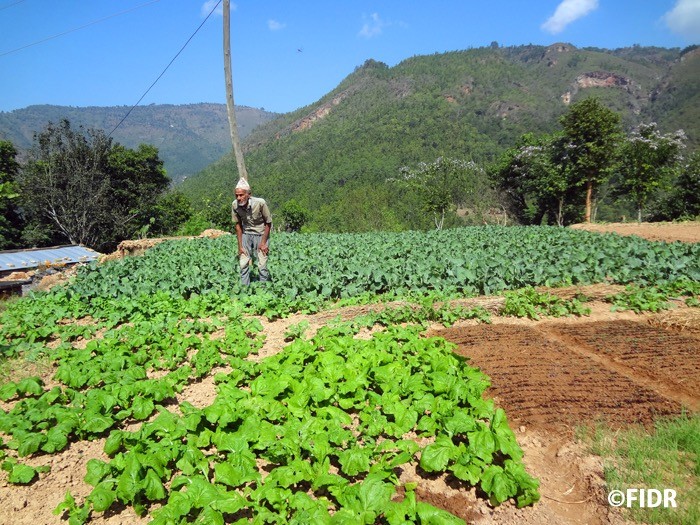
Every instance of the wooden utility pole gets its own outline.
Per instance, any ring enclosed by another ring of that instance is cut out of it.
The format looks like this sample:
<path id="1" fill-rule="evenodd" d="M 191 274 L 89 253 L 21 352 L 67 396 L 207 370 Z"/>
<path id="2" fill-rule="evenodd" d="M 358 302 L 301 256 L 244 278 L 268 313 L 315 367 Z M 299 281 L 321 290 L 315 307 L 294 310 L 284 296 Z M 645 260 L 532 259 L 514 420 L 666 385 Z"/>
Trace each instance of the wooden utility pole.
<path id="1" fill-rule="evenodd" d="M 230 0 L 223 0 L 223 31 L 224 53 L 224 63 L 226 90 L 227 110 L 232 144 L 236 159 L 239 176 L 247 181 L 248 176 L 245 164 L 236 122 L 233 89 L 231 62 L 230 31 Z"/>

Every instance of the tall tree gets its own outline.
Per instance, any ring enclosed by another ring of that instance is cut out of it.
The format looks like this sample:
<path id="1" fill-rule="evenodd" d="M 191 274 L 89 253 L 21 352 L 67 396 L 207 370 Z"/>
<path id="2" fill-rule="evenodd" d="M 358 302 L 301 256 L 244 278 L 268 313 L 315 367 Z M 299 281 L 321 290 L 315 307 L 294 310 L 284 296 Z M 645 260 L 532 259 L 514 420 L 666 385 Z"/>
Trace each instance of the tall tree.
<path id="1" fill-rule="evenodd" d="M 27 163 L 18 175 L 23 210 L 30 225 L 25 236 L 28 242 L 39 244 L 62 241 L 85 245 L 99 250 L 112 247 L 120 240 L 131 235 L 149 221 L 150 210 L 156 199 L 169 185 L 156 149 L 151 146 L 141 146 L 136 152 L 115 144 L 100 130 L 74 130 L 66 119 L 57 125 L 49 124 L 46 129 L 37 135 Z"/>
<path id="2" fill-rule="evenodd" d="M 680 159 L 681 150 L 684 146 L 685 136 L 683 131 L 679 130 L 674 133 L 661 134 L 658 129 L 656 123 L 640 124 L 622 143 L 620 151 L 620 165 L 619 169 L 621 177 L 620 188 L 636 206 L 638 222 L 642 221 L 642 210 L 649 200 L 662 186 L 671 174 L 672 169 Z"/>
<path id="3" fill-rule="evenodd" d="M 151 145 L 141 144 L 135 151 L 116 143 L 110 150 L 107 160 L 107 172 L 109 176 L 110 195 L 110 220 L 112 224 L 112 236 L 117 240 L 131 237 L 135 231 L 147 223 L 150 217 L 157 215 L 157 202 L 159 197 L 168 187 L 170 182 L 163 168 L 163 162 L 159 157 L 157 148 Z"/>
<path id="4" fill-rule="evenodd" d="M 53 243 L 65 238 L 71 243 L 95 247 L 100 244 L 100 237 L 107 221 L 107 211 L 102 204 L 109 198 L 109 182 L 106 170 L 106 161 L 111 142 L 103 132 L 75 132 L 66 119 L 56 125 L 50 123 L 45 130 L 35 136 L 35 143 L 28 160 L 18 178 L 22 194 L 22 204 L 32 236 L 27 240 L 35 244 Z"/>
<path id="5" fill-rule="evenodd" d="M 538 138 L 532 138 L 528 139 L 529 144 L 520 148 L 519 152 L 515 157 L 515 168 L 522 175 L 524 187 L 531 192 L 537 201 L 538 208 L 553 216 L 559 226 L 564 226 L 564 206 L 572 185 L 570 165 L 567 160 L 567 150 L 565 140 L 560 136 L 545 135 Z"/>
<path id="6" fill-rule="evenodd" d="M 601 104 L 596 98 L 587 98 L 572 105 L 560 121 L 563 127 L 563 132 L 567 150 L 567 161 L 570 165 L 571 173 L 578 182 L 585 187 L 585 221 L 590 223 L 593 198 L 597 187 L 605 181 L 610 175 L 615 163 L 617 148 L 622 136 L 619 115 Z"/>
<path id="7" fill-rule="evenodd" d="M 12 143 L 8 141 L 0 141 L 0 249 L 9 249 L 19 247 L 21 228 L 21 219 L 17 205 L 18 189 L 15 179 L 19 169 L 19 165 L 16 159 L 17 151 Z"/>
<path id="8" fill-rule="evenodd" d="M 695 218 L 700 217 L 700 151 L 695 151 L 680 169 L 680 173 L 675 183 L 672 204 L 675 213 L 673 218 Z"/>

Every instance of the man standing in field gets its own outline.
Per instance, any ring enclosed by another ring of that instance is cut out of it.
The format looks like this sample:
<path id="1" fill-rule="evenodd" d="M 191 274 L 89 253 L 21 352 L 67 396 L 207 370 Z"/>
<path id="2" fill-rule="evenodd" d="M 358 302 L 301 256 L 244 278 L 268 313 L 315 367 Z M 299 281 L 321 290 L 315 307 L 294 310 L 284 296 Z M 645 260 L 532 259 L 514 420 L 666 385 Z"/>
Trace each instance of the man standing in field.
<path id="1" fill-rule="evenodd" d="M 272 218 L 267 204 L 264 199 L 251 196 L 251 189 L 247 181 L 242 178 L 238 181 L 235 191 L 235 199 L 232 204 L 232 220 L 234 224 L 238 242 L 238 249 L 242 284 L 247 287 L 250 283 L 250 273 L 253 257 L 257 258 L 259 279 L 261 283 L 271 280 L 267 265 L 269 249 L 268 243 L 272 224 Z"/>

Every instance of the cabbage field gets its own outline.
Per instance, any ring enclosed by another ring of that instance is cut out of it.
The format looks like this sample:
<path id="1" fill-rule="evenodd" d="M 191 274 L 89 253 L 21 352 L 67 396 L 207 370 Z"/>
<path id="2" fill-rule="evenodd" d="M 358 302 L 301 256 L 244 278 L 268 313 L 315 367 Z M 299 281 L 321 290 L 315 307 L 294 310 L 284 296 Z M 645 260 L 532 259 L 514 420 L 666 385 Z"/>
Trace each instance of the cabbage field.
<path id="1" fill-rule="evenodd" d="M 700 247 L 696 244 L 650 242 L 636 237 L 602 236 L 579 230 L 541 227 L 499 227 L 491 226 L 424 232 L 345 234 L 274 235 L 269 265 L 275 278 L 267 293 L 245 294 L 245 300 L 261 308 L 280 302 L 292 308 L 304 308 L 324 300 L 355 297 L 362 294 L 396 294 L 432 292 L 469 294 L 486 294 L 529 286 L 599 283 L 659 283 L 684 278 L 700 280 Z M 111 265 L 92 267 L 83 272 L 71 290 L 84 300 L 112 298 L 162 292 L 187 298 L 194 294 L 228 294 L 240 292 L 234 238 L 168 242 L 147 252 L 143 258 L 126 259 Z"/>
<path id="2" fill-rule="evenodd" d="M 164 242 L 141 256 L 82 267 L 71 284 L 9 304 L 0 316 L 0 354 L 3 359 L 47 359 L 55 365 L 52 378 L 26 377 L 0 384 L 0 462 L 10 484 L 31 484 L 46 473 L 40 460 L 83 440 L 103 439 L 108 460 L 90 459 L 84 479 L 93 489 L 85 499 L 67 493 L 55 513 L 82 524 L 103 512 L 129 506 L 160 524 L 203 523 L 462 523 L 458 518 L 417 498 L 415 484 L 401 484 L 397 473 L 402 465 L 413 464 L 428 476 L 444 473 L 463 486 L 476 487 L 494 506 L 509 500 L 521 507 L 538 501 L 538 482 L 525 471 L 520 450 L 503 411 L 484 395 L 490 379 L 453 353 L 450 342 L 423 334 L 419 316 L 395 309 L 351 321 L 332 321 L 308 339 L 301 328 L 289 334 L 288 344 L 272 357 L 252 360 L 264 341 L 259 315 L 272 319 L 301 311 L 317 311 L 336 302 L 356 304 L 389 299 L 422 301 L 487 294 L 535 286 L 603 283 L 653 285 L 700 282 L 700 244 L 665 243 L 558 228 L 482 227 L 430 232 L 312 235 L 279 234 L 272 237 L 269 263 L 274 282 L 241 289 L 234 236 Z M 198 408 L 179 398 L 184 388 L 214 373 L 218 391 L 212 404 Z M 383 325 L 367 339 L 355 337 L 362 328 Z"/>

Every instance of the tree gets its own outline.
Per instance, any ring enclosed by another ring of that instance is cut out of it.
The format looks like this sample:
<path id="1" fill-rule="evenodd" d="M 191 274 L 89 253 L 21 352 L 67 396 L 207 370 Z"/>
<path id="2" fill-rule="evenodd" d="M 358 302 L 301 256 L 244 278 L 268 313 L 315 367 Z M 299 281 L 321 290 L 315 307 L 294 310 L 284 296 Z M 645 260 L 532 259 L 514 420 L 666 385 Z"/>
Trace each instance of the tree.
<path id="1" fill-rule="evenodd" d="M 8 141 L 0 141 L 0 183 L 4 184 L 13 182 L 14 177 L 19 170 L 19 163 L 16 161 L 17 151 L 13 144 Z"/>
<path id="2" fill-rule="evenodd" d="M 182 193 L 178 191 L 171 191 L 160 196 L 156 201 L 153 216 L 154 220 L 147 233 L 157 236 L 172 235 L 193 217 L 194 211 L 188 198 Z"/>
<path id="3" fill-rule="evenodd" d="M 503 154 L 494 172 L 495 181 L 507 201 L 510 213 L 518 217 L 520 222 L 539 224 L 547 216 L 562 227 L 565 223 L 565 206 L 571 198 L 573 184 L 571 171 L 567 156 L 566 142 L 561 135 L 550 135 L 536 136 L 529 132 L 520 138 L 516 147 L 508 150 Z"/>
<path id="4" fill-rule="evenodd" d="M 35 137 L 35 145 L 18 179 L 22 194 L 22 206 L 33 236 L 31 240 L 40 244 L 57 242 L 66 238 L 69 242 L 94 247 L 99 244 L 100 234 L 107 220 L 105 206 L 99 205 L 109 198 L 109 182 L 106 170 L 106 157 L 112 142 L 101 132 L 78 133 L 72 130 L 68 121 L 64 120 L 57 126 L 49 124 L 46 129 Z"/>
<path id="5" fill-rule="evenodd" d="M 284 225 L 286 231 L 293 232 L 299 232 L 304 225 L 308 220 L 310 216 L 310 212 L 295 200 L 295 199 L 291 199 L 283 205 L 280 211 Z"/>
<path id="6" fill-rule="evenodd" d="M 25 165 L 18 176 L 23 211 L 29 224 L 24 238 L 36 244 L 43 244 L 65 240 L 97 249 L 112 248 L 119 240 L 132 235 L 149 222 L 157 198 L 167 187 L 169 181 L 165 174 L 156 149 L 151 146 L 142 146 L 137 150 L 131 150 L 113 142 L 100 130 L 73 130 L 67 120 L 63 120 L 59 125 L 49 124 L 45 130 L 35 136 L 35 144 Z"/>
<path id="7" fill-rule="evenodd" d="M 19 169 L 19 165 L 16 160 L 17 152 L 12 143 L 8 141 L 0 141 L 0 249 L 9 249 L 19 247 L 21 228 L 21 219 L 17 205 L 18 189 L 15 179 Z"/>
<path id="8" fill-rule="evenodd" d="M 560 121 L 563 127 L 563 133 L 567 151 L 567 161 L 573 177 L 580 184 L 585 186 L 585 221 L 590 223 L 593 197 L 597 187 L 608 179 L 615 162 L 615 153 L 621 137 L 620 115 L 605 107 L 595 98 L 588 98 L 572 105 Z"/>
<path id="9" fill-rule="evenodd" d="M 680 173 L 675 183 L 672 202 L 674 209 L 674 218 L 693 218 L 700 217 L 700 151 L 696 151 L 681 168 Z"/>
<path id="10" fill-rule="evenodd" d="M 518 223 L 525 224 L 532 222 L 532 215 L 529 211 L 527 201 L 529 193 L 529 184 L 520 154 L 522 148 L 536 144 L 536 140 L 533 134 L 526 134 L 519 139 L 516 147 L 507 149 L 489 169 L 491 179 L 500 192 L 503 207 L 507 214 L 516 218 Z"/>
<path id="11" fill-rule="evenodd" d="M 683 131 L 679 130 L 672 134 L 661 134 L 657 128 L 656 123 L 640 124 L 622 144 L 620 151 L 620 165 L 619 169 L 621 177 L 620 188 L 632 201 L 636 207 L 638 222 L 642 221 L 642 210 L 649 200 L 662 186 L 670 174 L 673 167 L 680 159 L 680 153 L 684 145 L 685 135 Z"/>
<path id="12" fill-rule="evenodd" d="M 446 212 L 464 203 L 473 185 L 472 179 L 481 169 L 474 163 L 456 159 L 440 157 L 430 164 L 420 163 L 416 171 L 406 167 L 401 168 L 401 177 L 389 179 L 390 182 L 396 183 L 420 194 L 423 211 L 432 214 L 435 228 L 440 231 L 444 225 Z"/>
<path id="13" fill-rule="evenodd" d="M 110 221 L 113 226 L 112 236 L 117 240 L 131 237 L 157 213 L 158 198 L 167 190 L 170 182 L 163 168 L 163 162 L 159 157 L 157 148 L 151 145 L 142 144 L 135 150 L 129 149 L 119 144 L 115 144 L 109 152 L 107 159 L 107 172 L 109 176 L 110 196 Z"/>
<path id="14" fill-rule="evenodd" d="M 554 216 L 558 226 L 564 226 L 564 206 L 572 185 L 571 169 L 568 160 L 566 143 L 562 136 L 553 136 L 545 135 L 538 138 L 528 138 L 529 145 L 522 146 L 514 158 L 516 162 L 515 169 L 522 175 L 525 188 L 531 192 L 537 200 L 538 208 Z M 553 202 L 555 207 L 551 207 Z"/>

